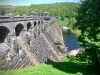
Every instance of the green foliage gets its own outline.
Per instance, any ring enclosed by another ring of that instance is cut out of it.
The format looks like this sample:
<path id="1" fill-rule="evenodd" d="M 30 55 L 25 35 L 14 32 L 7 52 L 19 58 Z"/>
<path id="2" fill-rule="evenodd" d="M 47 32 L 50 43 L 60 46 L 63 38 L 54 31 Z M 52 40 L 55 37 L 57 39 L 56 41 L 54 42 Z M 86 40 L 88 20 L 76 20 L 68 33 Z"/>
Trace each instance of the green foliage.
<path id="1" fill-rule="evenodd" d="M 63 22 L 59 16 L 57 19 L 57 20 L 60 25 L 66 27 L 70 28 L 69 29 L 68 31 L 63 31 L 63 34 L 66 35 L 70 34 L 71 33 L 75 34 L 77 38 L 81 33 L 81 30 L 77 30 L 79 29 L 75 27 L 74 26 L 76 22 L 76 21 L 75 17 L 71 18 L 71 22 L 70 20 L 69 22 L 70 19 L 66 18 L 65 18 Z M 74 24 L 72 26 L 70 25 L 69 24 L 69 23 Z"/>
<path id="2" fill-rule="evenodd" d="M 87 67 L 86 62 L 81 62 L 77 60 L 71 60 L 67 58 L 68 59 L 65 59 L 61 62 L 49 62 L 51 63 L 42 64 L 38 66 L 32 66 L 28 68 L 21 69 L 17 70 L 13 70 L 5 72 L 6 71 L 0 71 L 0 75 L 96 75 L 93 69 L 89 69 L 91 68 Z"/>
<path id="3" fill-rule="evenodd" d="M 74 24 L 76 23 L 76 21 L 75 17 L 74 17 L 70 19 L 70 22 L 73 26 L 74 28 Z"/>
<path id="4" fill-rule="evenodd" d="M 80 45 L 84 46 L 85 47 L 89 47 L 85 50 L 86 54 L 86 59 L 87 59 L 89 64 L 95 66 L 96 68 L 100 68 L 100 9 L 99 11 L 100 7 L 100 0 L 94 0 L 96 1 L 92 0 L 88 0 L 84 2 L 81 3 L 83 4 L 81 4 L 78 12 L 78 16 L 76 17 L 77 21 L 76 26 L 79 27 L 77 28 L 81 30 L 81 34 L 83 35 L 79 36 L 79 41 Z"/>
<path id="5" fill-rule="evenodd" d="M 5 8 L 0 8 L 0 15 L 5 15 L 6 14 L 6 10 L 8 9 Z"/>
<path id="6" fill-rule="evenodd" d="M 64 18 L 64 20 L 61 20 L 60 16 L 59 18 L 57 18 L 58 23 L 62 26 L 66 26 L 65 27 L 67 26 L 69 22 L 68 18 Z"/>
<path id="7" fill-rule="evenodd" d="M 75 17 L 73 17 L 69 19 L 69 23 L 67 27 L 69 27 L 72 31 L 76 32 L 74 31 L 78 28 L 76 27 L 75 26 L 76 21 Z"/>
<path id="8" fill-rule="evenodd" d="M 78 59 L 74 56 L 70 56 L 72 57 L 69 57 L 69 61 L 74 61 Z"/>
<path id="9" fill-rule="evenodd" d="M 3 16 L 10 13 L 13 13 L 13 10 L 11 5 L 0 5 L 0 16 Z"/>
<path id="10" fill-rule="evenodd" d="M 76 14 L 77 8 L 76 7 L 80 4 L 78 3 L 74 3 L 66 2 L 62 2 L 64 3 L 60 3 L 48 4 L 41 4 L 37 5 L 33 4 L 29 6 L 21 6 L 14 9 L 14 15 L 22 15 L 24 13 L 28 15 L 30 15 L 31 10 L 32 11 L 40 13 L 42 15 L 44 11 L 48 11 L 51 15 L 52 16 L 61 16 L 59 17 L 63 16 L 66 17 L 67 16 L 71 17 L 76 15 L 77 13 Z"/>
<path id="11" fill-rule="evenodd" d="M 0 6 L 0 15 L 4 15 L 12 12 L 14 15 L 20 15 L 20 16 L 24 14 L 29 15 L 30 15 L 31 10 L 32 11 L 40 13 L 42 15 L 44 11 L 46 11 L 50 12 L 51 16 L 58 16 L 62 17 L 60 16 L 69 17 L 76 16 L 77 14 L 76 10 L 77 12 L 77 8 L 75 8 L 79 6 L 79 3 L 74 3 L 66 2 L 62 2 L 64 3 L 60 3 L 48 4 L 33 4 L 29 6 L 8 6 L 10 5 L 6 6 Z M 11 8 L 14 7 L 14 9 Z"/>
<path id="12" fill-rule="evenodd" d="M 61 18 L 62 21 L 64 21 L 65 17 L 64 18 L 64 14 Z"/>

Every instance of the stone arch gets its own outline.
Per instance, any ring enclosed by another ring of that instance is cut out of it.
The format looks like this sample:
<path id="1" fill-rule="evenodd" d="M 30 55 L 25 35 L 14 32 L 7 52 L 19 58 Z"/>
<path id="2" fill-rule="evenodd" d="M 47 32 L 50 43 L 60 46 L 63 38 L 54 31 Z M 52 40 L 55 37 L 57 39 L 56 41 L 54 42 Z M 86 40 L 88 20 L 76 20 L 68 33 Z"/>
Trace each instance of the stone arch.
<path id="1" fill-rule="evenodd" d="M 9 33 L 10 31 L 7 27 L 3 26 L 0 26 L 0 43 L 2 43 L 6 40 L 5 39 Z"/>
<path id="2" fill-rule="evenodd" d="M 34 27 L 38 24 L 36 23 L 38 22 L 34 21 Z"/>
<path id="3" fill-rule="evenodd" d="M 27 32 L 31 27 L 32 25 L 29 21 L 27 24 Z"/>
<path id="4" fill-rule="evenodd" d="M 40 25 L 40 21 L 38 21 L 38 25 Z"/>
<path id="5" fill-rule="evenodd" d="M 18 24 L 15 28 L 16 37 L 17 36 L 19 36 L 21 32 L 24 27 L 22 24 Z"/>

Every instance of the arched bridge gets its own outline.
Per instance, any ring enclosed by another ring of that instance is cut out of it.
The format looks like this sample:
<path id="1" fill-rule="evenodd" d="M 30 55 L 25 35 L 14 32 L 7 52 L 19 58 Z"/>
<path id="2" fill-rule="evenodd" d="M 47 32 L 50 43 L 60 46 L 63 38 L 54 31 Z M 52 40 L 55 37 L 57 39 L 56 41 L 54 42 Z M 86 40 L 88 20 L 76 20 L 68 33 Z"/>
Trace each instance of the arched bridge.
<path id="1" fill-rule="evenodd" d="M 0 16 L 0 43 L 4 42 L 6 37 L 9 36 L 19 36 L 21 34 L 25 34 L 23 33 L 30 30 L 28 29 L 34 29 L 35 27 L 39 27 L 45 25 L 43 24 L 47 25 L 45 24 L 49 25 L 48 24 L 53 22 L 50 21 L 50 17 L 49 13 L 44 12 L 44 14 L 45 15 L 41 16 L 37 13 L 31 12 L 31 15 L 30 16 L 26 16 L 25 14 L 22 16 L 15 16 L 11 13 L 7 16 Z M 49 21 L 48 18 L 46 21 L 45 16 L 46 18 L 49 17 Z"/>

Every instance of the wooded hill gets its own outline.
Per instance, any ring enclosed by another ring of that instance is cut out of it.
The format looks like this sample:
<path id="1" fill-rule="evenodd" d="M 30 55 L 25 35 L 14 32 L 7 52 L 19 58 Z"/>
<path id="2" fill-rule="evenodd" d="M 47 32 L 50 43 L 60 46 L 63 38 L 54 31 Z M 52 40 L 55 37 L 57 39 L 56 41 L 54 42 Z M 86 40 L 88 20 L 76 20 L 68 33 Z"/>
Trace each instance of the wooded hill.
<path id="1" fill-rule="evenodd" d="M 13 12 L 15 16 L 16 15 L 21 15 L 25 14 L 30 15 L 31 10 L 32 11 L 40 13 L 42 16 L 42 14 L 44 11 L 48 11 L 51 15 L 52 16 L 64 16 L 68 17 L 71 16 L 69 17 L 76 16 L 77 15 L 76 10 L 77 12 L 77 8 L 78 8 L 80 4 L 79 3 L 65 2 L 61 2 L 61 3 L 47 4 L 41 4 L 35 5 L 37 4 L 32 4 L 29 6 L 18 6 L 14 9 L 0 8 L 0 15 L 8 14 L 9 12 Z"/>

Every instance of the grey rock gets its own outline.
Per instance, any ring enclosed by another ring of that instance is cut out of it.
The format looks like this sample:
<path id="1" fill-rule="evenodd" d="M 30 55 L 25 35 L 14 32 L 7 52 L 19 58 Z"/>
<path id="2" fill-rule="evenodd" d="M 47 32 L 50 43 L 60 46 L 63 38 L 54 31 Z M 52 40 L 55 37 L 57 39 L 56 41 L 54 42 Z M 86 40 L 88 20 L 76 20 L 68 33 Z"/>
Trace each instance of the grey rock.
<path id="1" fill-rule="evenodd" d="M 8 70 L 21 68 L 31 66 L 29 65 L 34 65 L 43 63 L 52 61 L 54 62 L 58 62 L 62 59 L 60 58 L 59 57 L 59 52 L 63 53 L 68 51 L 67 50 L 65 46 L 64 48 L 63 38 L 62 40 L 63 37 L 61 33 L 62 31 L 60 27 L 56 21 L 55 18 L 51 18 L 47 20 L 48 19 L 43 20 L 43 18 L 39 18 L 39 16 L 36 12 L 35 14 L 36 14 L 35 16 L 32 12 L 31 17 L 27 17 L 24 13 L 24 16 L 22 17 L 17 16 L 19 17 L 9 16 L 11 17 L 4 22 L 0 20 L 0 27 L 5 26 L 5 30 L 7 31 L 8 29 L 9 31 L 8 35 L 6 32 L 5 36 L 6 35 L 4 39 L 5 39 L 3 43 L 0 43 L 0 61 L 4 62 L 3 63 L 2 68 L 4 70 Z M 32 27 L 28 28 L 28 21 L 31 25 L 30 26 Z M 54 41 L 55 39 L 56 38 L 60 41 Z M 7 20 L 7 23 L 4 23 L 6 22 Z M 40 22 L 43 21 L 43 23 Z M 0 38 L 1 40 L 2 38 L 2 37 Z M 45 16 L 47 16 L 46 14 Z M 38 17 L 35 17 L 36 16 Z M 11 26 L 13 27 L 10 27 Z M 58 45 L 60 46 L 57 46 Z"/>

